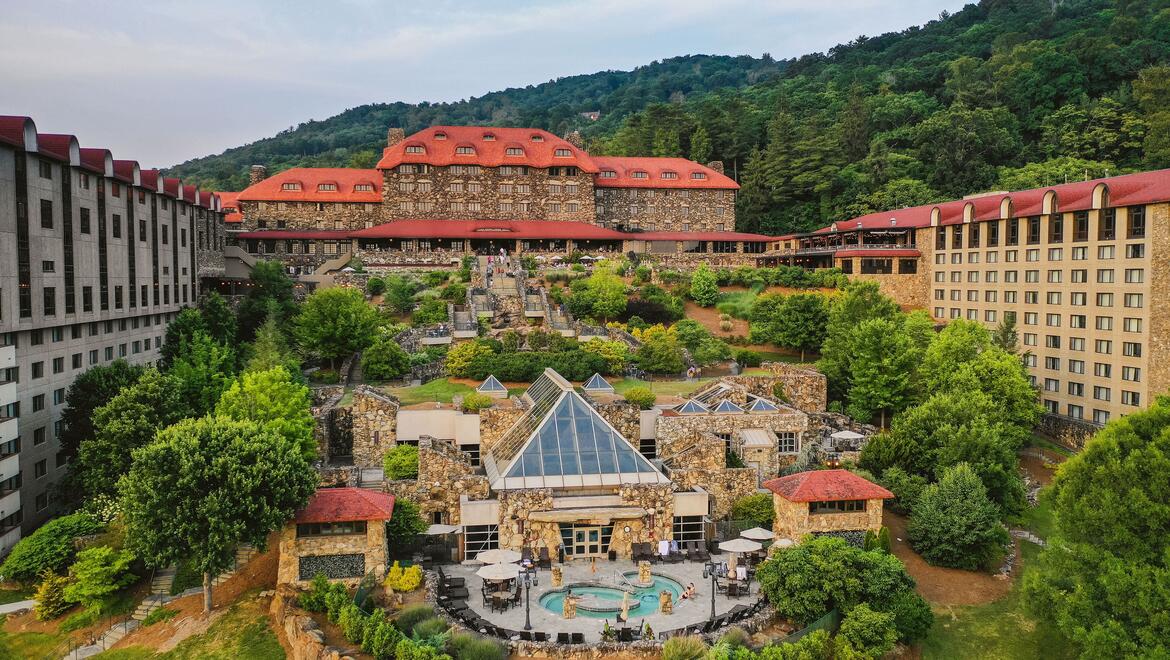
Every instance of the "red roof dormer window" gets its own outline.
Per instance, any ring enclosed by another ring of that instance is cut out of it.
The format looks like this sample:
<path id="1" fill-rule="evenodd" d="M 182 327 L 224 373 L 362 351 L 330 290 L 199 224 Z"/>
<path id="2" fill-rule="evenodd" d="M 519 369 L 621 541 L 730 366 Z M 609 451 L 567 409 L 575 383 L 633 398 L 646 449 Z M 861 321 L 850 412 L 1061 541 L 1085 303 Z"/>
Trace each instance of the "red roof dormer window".
<path id="1" fill-rule="evenodd" d="M 531 141 L 534 142 L 543 142 L 544 140 L 543 136 L 538 134 L 533 134 L 531 137 Z"/>
<path id="2" fill-rule="evenodd" d="M 373 192 L 374 188 L 373 184 L 369 183 L 360 183 L 354 185 L 354 192 Z"/>
<path id="3" fill-rule="evenodd" d="M 678 179 L 678 173 L 673 171 L 663 171 L 660 175 L 661 179 L 668 180 L 674 180 Z"/>
<path id="4" fill-rule="evenodd" d="M 572 150 L 565 148 L 559 148 L 554 150 L 554 157 L 572 157 Z"/>
<path id="5" fill-rule="evenodd" d="M 505 151 L 505 155 L 510 156 L 523 156 L 524 152 L 522 148 L 516 147 L 508 147 Z"/>
<path id="6" fill-rule="evenodd" d="M 337 183 L 321 183 L 317 185 L 318 192 L 337 192 Z"/>
<path id="7" fill-rule="evenodd" d="M 470 146 L 458 146 L 455 150 L 455 155 L 475 155 L 475 149 Z"/>
<path id="8" fill-rule="evenodd" d="M 425 153 L 424 147 L 420 145 L 409 145 L 405 147 L 405 153 L 412 154 L 421 154 Z"/>
<path id="9" fill-rule="evenodd" d="M 494 141 L 496 138 L 494 134 L 492 133 L 485 133 L 482 138 L 485 141 Z"/>
<path id="10" fill-rule="evenodd" d="M 601 170 L 599 174 L 600 178 L 611 179 L 617 178 L 617 174 L 616 171 L 610 170 Z"/>
<path id="11" fill-rule="evenodd" d="M 648 177 L 647 172 L 639 170 L 631 172 L 630 176 L 634 179 L 647 179 Z"/>
<path id="12" fill-rule="evenodd" d="M 303 188 L 299 182 L 286 182 L 281 184 L 281 191 L 299 191 Z"/>
<path id="13" fill-rule="evenodd" d="M 446 140 L 448 135 L 444 132 L 436 132 L 434 135 L 434 139 L 437 140 Z"/>
<path id="14" fill-rule="evenodd" d="M 696 180 L 705 180 L 708 176 L 703 172 L 696 171 L 691 173 L 691 179 Z"/>

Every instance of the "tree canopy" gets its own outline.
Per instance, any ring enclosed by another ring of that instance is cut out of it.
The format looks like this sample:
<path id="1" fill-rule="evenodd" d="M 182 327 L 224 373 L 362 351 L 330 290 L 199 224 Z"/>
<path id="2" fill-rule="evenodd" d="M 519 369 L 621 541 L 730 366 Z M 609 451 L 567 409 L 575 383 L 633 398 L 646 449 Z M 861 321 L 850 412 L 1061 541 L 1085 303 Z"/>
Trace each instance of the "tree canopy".
<path id="1" fill-rule="evenodd" d="M 305 300 L 296 319 L 295 333 L 303 349 L 335 365 L 337 360 L 351 355 L 367 346 L 379 321 L 378 314 L 366 301 L 363 293 L 357 289 L 345 287 L 335 287 L 316 291 Z"/>
<path id="2" fill-rule="evenodd" d="M 311 400 L 308 388 L 294 379 L 285 368 L 279 366 L 263 371 L 245 372 L 224 391 L 215 407 L 215 415 L 243 421 L 247 420 L 255 422 L 281 435 L 290 443 L 299 447 L 307 463 L 314 461 L 318 454 L 314 431 L 316 423 L 310 410 Z"/>

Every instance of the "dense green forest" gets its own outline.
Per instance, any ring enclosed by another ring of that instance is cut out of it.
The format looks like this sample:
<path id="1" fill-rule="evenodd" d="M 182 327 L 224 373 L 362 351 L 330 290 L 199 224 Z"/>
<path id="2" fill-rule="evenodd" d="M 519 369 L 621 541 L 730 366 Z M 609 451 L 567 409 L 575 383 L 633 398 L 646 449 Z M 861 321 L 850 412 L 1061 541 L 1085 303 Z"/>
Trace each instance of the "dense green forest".
<path id="1" fill-rule="evenodd" d="M 815 228 L 842 217 L 939 200 L 991 189 L 1017 189 L 1170 164 L 1170 0 L 984 0 L 919 27 L 856 41 L 794 60 L 698 57 L 675 58 L 627 73 L 611 72 L 569 78 L 453 104 L 363 106 L 323 122 L 312 122 L 267 140 L 178 166 L 174 173 L 225 190 L 243 185 L 248 165 L 369 165 L 389 125 L 415 130 L 434 123 L 534 124 L 560 133 L 579 127 L 594 153 L 691 157 L 700 161 L 720 158 L 741 184 L 737 222 L 741 229 L 773 234 Z M 586 125 L 575 113 L 599 108 L 604 119 Z"/>
<path id="2" fill-rule="evenodd" d="M 229 150 L 220 155 L 194 159 L 169 169 L 170 174 L 215 190 L 239 190 L 247 185 L 247 171 L 251 164 L 265 164 L 270 173 L 297 166 L 316 167 L 341 166 L 372 167 L 382 152 L 388 127 L 403 127 L 408 134 L 432 125 L 481 125 L 542 127 L 562 136 L 574 129 L 600 134 L 612 133 L 626 117 L 654 103 L 680 103 L 692 96 L 724 88 L 739 88 L 777 77 L 784 67 L 766 55 L 762 58 L 696 55 L 672 58 L 627 71 L 610 71 L 567 77 L 523 88 L 510 89 L 452 103 L 382 103 L 359 106 L 322 121 L 308 121 L 275 136 Z M 603 117 L 594 123 L 580 115 L 588 111 L 600 111 Z"/>

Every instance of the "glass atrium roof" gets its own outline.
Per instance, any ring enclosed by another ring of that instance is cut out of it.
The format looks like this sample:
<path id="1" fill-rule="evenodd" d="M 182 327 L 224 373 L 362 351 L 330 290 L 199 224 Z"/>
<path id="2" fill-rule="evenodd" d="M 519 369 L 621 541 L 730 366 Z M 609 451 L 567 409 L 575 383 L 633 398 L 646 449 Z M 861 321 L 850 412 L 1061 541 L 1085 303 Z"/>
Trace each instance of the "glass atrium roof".
<path id="1" fill-rule="evenodd" d="M 775 412 L 779 410 L 779 408 L 766 399 L 760 398 L 755 398 L 748 408 L 748 412 Z"/>
<path id="2" fill-rule="evenodd" d="M 694 400 L 688 400 L 683 404 L 675 408 L 676 412 L 683 414 L 692 414 L 709 413 L 710 411 L 706 406 Z"/>
<path id="3" fill-rule="evenodd" d="M 732 401 L 725 399 L 719 403 L 713 412 L 720 413 L 744 413 L 743 409 Z"/>
<path id="4" fill-rule="evenodd" d="M 508 391 L 497 378 L 493 375 L 489 375 L 487 379 L 477 388 L 477 392 L 493 392 Z"/>
<path id="5" fill-rule="evenodd" d="M 584 391 L 601 392 L 607 392 L 611 393 L 615 391 L 611 384 L 606 381 L 599 373 L 594 373 L 583 386 Z"/>

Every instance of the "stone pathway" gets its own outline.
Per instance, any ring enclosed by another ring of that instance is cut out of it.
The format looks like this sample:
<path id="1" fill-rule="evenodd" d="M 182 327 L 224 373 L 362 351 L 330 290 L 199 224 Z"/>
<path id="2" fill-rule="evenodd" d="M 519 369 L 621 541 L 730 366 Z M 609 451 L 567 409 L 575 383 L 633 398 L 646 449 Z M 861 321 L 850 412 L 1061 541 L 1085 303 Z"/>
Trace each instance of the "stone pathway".
<path id="1" fill-rule="evenodd" d="M 37 604 L 37 601 L 29 599 L 0 605 L 0 614 L 6 614 L 17 611 L 31 609 Z"/>
<path id="2" fill-rule="evenodd" d="M 1047 547 L 1047 542 L 1030 531 L 1025 529 L 1013 529 L 1009 531 L 1013 537 L 1033 543 L 1041 547 Z"/>

